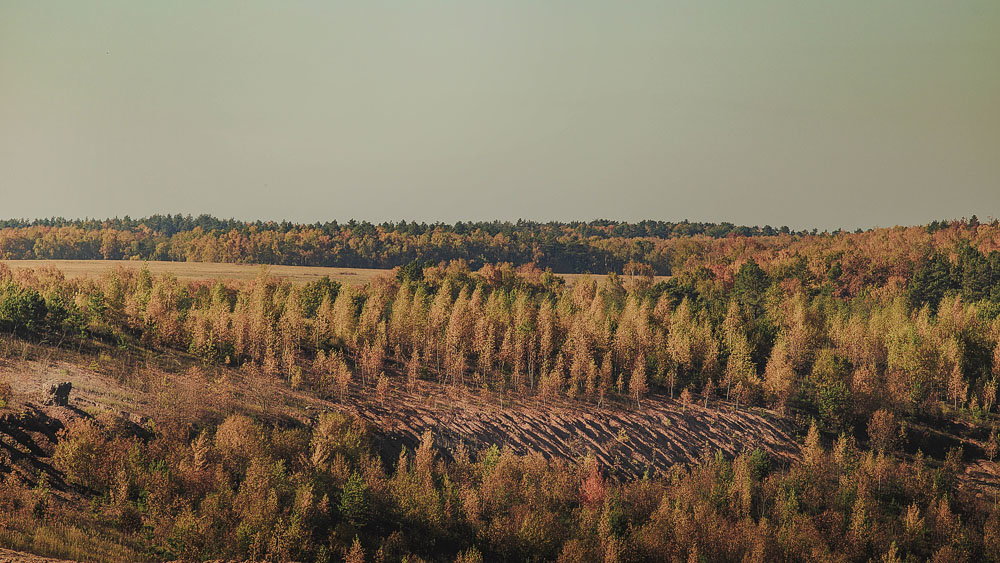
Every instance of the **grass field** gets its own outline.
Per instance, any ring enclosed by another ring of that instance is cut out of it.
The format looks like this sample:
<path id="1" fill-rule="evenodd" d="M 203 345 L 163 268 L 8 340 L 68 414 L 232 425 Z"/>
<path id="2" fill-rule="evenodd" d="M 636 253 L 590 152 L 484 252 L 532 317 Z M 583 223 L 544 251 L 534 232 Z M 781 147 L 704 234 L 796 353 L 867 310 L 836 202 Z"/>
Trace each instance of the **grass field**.
<path id="1" fill-rule="evenodd" d="M 117 267 L 137 269 L 146 264 L 152 274 L 173 273 L 179 280 L 234 279 L 251 279 L 257 276 L 262 268 L 266 268 L 270 275 L 285 278 L 297 283 L 304 283 L 326 276 L 338 282 L 362 285 L 381 275 L 391 275 L 392 270 L 385 269 L 270 265 L 191 262 L 103 260 L 0 260 L 13 270 L 49 267 L 57 268 L 68 277 L 98 276 L 102 273 Z M 558 274 L 570 284 L 586 274 Z M 666 280 L 669 276 L 656 276 L 656 281 Z"/>
<path id="2" fill-rule="evenodd" d="M 98 276 L 102 273 L 117 267 L 129 269 L 138 269 L 145 263 L 153 274 L 172 273 L 182 280 L 225 279 L 253 279 L 264 267 L 273 276 L 287 278 L 296 283 L 304 283 L 326 276 L 342 283 L 363 284 L 380 275 L 388 275 L 392 270 L 353 268 L 321 267 L 241 264 L 152 261 L 148 262 L 134 261 L 98 260 L 5 260 L 1 261 L 13 270 L 21 269 L 51 267 L 59 269 L 68 277 Z"/>

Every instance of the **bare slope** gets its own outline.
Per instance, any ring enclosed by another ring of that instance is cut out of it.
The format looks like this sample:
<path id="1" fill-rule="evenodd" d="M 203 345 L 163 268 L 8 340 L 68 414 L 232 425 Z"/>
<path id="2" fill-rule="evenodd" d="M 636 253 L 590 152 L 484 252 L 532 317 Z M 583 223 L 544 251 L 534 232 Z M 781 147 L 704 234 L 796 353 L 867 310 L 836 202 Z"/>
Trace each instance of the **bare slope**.
<path id="1" fill-rule="evenodd" d="M 422 381 L 410 391 L 397 376 L 384 402 L 377 399 L 373 388 L 354 383 L 345 401 L 319 397 L 307 390 L 292 390 L 284 382 L 227 368 L 212 373 L 188 356 L 174 353 L 158 357 L 132 358 L 132 369 L 112 355 L 82 353 L 33 344 L 0 362 L 0 377 L 13 384 L 14 404 L 0 413 L 0 471 L 12 471 L 32 483 L 40 473 L 48 473 L 50 483 L 61 489 L 62 480 L 50 465 L 58 430 L 72 418 L 110 412 L 141 436 L 151 421 L 208 424 L 238 412 L 281 425 L 310 425 L 325 411 L 342 411 L 366 420 L 387 462 L 392 463 L 401 446 L 414 449 L 425 431 L 431 430 L 436 445 L 445 456 L 463 443 L 471 452 L 494 445 L 512 449 L 515 453 L 570 460 L 593 454 L 607 471 L 621 476 L 635 476 L 697 461 L 702 455 L 721 451 L 730 457 L 747 448 L 761 447 L 778 463 L 788 463 L 800 457 L 800 445 L 789 421 L 772 411 L 736 409 L 719 401 L 706 408 L 696 405 L 686 407 L 661 395 L 645 398 L 640 409 L 629 403 L 602 407 L 578 401 L 561 400 L 544 403 L 532 398 L 525 400 Z M 961 479 L 974 494 L 994 497 L 1000 490 L 1000 471 L 996 462 L 980 461 L 967 467 Z M 54 381 L 73 382 L 69 407 L 43 406 L 47 388 Z M 980 450 L 978 438 L 948 434 L 947 443 Z M 127 373 L 145 382 L 129 381 Z"/>
<path id="2" fill-rule="evenodd" d="M 236 411 L 283 424 L 311 424 L 323 410 L 348 412 L 368 422 L 379 446 L 388 457 L 397 454 L 401 445 L 414 448 L 425 431 L 430 430 L 444 454 L 463 443 L 472 451 L 493 445 L 510 448 L 515 452 L 570 460 L 593 454 L 610 473 L 639 476 L 648 470 L 663 470 L 675 464 L 695 462 L 703 453 L 720 450 L 731 456 L 745 448 L 762 447 L 778 462 L 789 462 L 799 456 L 799 447 L 786 420 L 771 412 L 736 410 L 724 405 L 682 407 L 678 402 L 657 396 L 644 400 L 641 409 L 631 405 L 602 406 L 566 400 L 545 403 L 532 399 L 502 399 L 494 394 L 474 394 L 465 389 L 423 381 L 412 391 L 394 384 L 384 402 L 377 400 L 373 389 L 355 383 L 343 402 L 321 398 L 310 392 L 290 389 L 283 383 L 225 368 L 211 377 L 195 364 L 156 374 L 156 386 L 118 384 L 114 362 L 60 351 L 55 360 L 40 348 L 27 354 L 38 359 L 8 360 L 0 369 L 0 375 L 12 383 L 16 400 L 43 419 L 56 421 L 106 410 L 142 427 L 147 419 L 180 418 L 192 423 L 217 421 Z M 55 381 L 73 382 L 70 407 L 41 407 L 48 386 Z M 49 432 L 37 453 L 44 462 L 55 432 Z"/>

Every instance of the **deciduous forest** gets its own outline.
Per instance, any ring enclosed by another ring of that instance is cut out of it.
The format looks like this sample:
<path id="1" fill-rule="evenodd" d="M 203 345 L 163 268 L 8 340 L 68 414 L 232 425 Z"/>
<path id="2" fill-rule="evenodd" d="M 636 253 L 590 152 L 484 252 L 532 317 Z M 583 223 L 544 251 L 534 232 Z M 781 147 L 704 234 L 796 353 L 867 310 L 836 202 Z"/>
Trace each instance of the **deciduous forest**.
<path id="1" fill-rule="evenodd" d="M 856 232 L 821 233 L 689 223 L 536 223 L 277 225 L 165 216 L 141 220 L 8 222 L 0 232 L 2 258 L 150 259 L 389 267 L 394 271 L 362 287 L 324 279 L 300 285 L 262 273 L 254 281 L 183 281 L 136 266 L 88 278 L 68 278 L 52 267 L 0 273 L 0 546 L 58 557 L 98 560 L 545 561 L 997 560 L 1000 549 L 1000 484 L 997 387 L 1000 376 L 1000 226 L 974 219 Z M 450 427 L 457 411 L 474 409 L 481 421 L 504 419 L 514 429 L 549 412 L 560 420 L 549 434 L 526 429 L 516 437 Z M 47 384 L 55 379 L 74 382 L 68 405 L 45 404 Z M 702 435 L 692 429 L 759 427 L 767 421 L 769 432 Z M 558 273 L 592 273 L 568 283 Z M 647 414 L 645 427 L 626 423 Z"/>
<path id="2" fill-rule="evenodd" d="M 29 221 L 15 220 L 0 221 L 0 259 L 121 259 L 385 268 L 390 268 L 416 261 L 435 264 L 441 261 L 466 260 L 475 269 L 487 263 L 511 262 L 516 265 L 531 263 L 563 273 L 619 272 L 627 261 L 638 260 L 651 265 L 658 274 L 670 274 L 671 260 L 668 239 L 697 236 L 708 239 L 729 236 L 773 236 L 793 233 L 786 227 L 778 229 L 706 223 L 647 221 L 634 224 L 609 221 L 562 223 L 513 222 L 459 222 L 453 225 L 409 222 L 374 224 L 366 222 L 303 224 L 222 220 L 206 215 L 197 217 L 170 215 L 141 219 L 87 220 L 54 219 Z"/>

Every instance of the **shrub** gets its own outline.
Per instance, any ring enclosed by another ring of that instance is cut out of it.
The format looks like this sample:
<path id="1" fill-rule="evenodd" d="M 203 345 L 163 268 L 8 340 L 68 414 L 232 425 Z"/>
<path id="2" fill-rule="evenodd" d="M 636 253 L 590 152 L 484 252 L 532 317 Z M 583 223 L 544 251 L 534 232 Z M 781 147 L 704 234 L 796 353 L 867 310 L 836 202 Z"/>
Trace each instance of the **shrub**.
<path id="1" fill-rule="evenodd" d="M 226 461 L 235 469 L 243 470 L 252 459 L 261 455 L 263 447 L 261 429 L 250 419 L 243 415 L 232 415 L 219 425 L 215 438 L 215 445 L 222 457 Z"/>
<path id="2" fill-rule="evenodd" d="M 18 284 L 8 281 L 0 286 L 0 330 L 15 332 L 36 332 L 44 327 L 47 313 L 47 308 L 44 300 L 38 292 L 33 289 L 24 288 Z"/>
<path id="3" fill-rule="evenodd" d="M 341 500 L 339 506 L 340 513 L 355 526 L 362 527 L 367 521 L 368 513 L 369 509 L 368 504 L 368 488 L 362 476 L 357 473 L 353 473 L 344 485 L 341 495 Z"/>
<path id="4" fill-rule="evenodd" d="M 8 406 L 13 396 L 12 388 L 9 382 L 5 380 L 0 380 L 0 408 L 4 408 Z"/>
<path id="5" fill-rule="evenodd" d="M 59 439 L 56 446 L 54 457 L 55 466 L 66 475 L 67 480 L 91 489 L 102 490 L 106 484 L 105 480 L 101 477 L 104 472 L 102 466 L 103 457 L 107 448 L 107 440 L 98 426 L 90 420 L 84 419 L 79 419 L 70 422 L 59 434 Z"/>
<path id="6" fill-rule="evenodd" d="M 894 451 L 900 439 L 900 426 L 895 417 L 892 413 L 884 409 L 879 409 L 872 416 L 867 428 L 872 447 L 879 451 L 888 453 Z"/>

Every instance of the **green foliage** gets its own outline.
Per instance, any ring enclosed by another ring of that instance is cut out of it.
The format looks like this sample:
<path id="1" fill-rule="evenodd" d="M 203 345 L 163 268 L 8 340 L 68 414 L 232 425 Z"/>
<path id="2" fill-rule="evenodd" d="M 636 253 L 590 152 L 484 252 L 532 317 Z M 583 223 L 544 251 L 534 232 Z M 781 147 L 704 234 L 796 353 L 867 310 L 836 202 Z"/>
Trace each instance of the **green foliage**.
<path id="1" fill-rule="evenodd" d="M 939 251 L 930 255 L 917 266 L 910 281 L 908 289 L 908 296 L 911 307 L 919 307 L 928 303 L 934 309 L 944 296 L 954 293 L 960 294 L 964 300 L 971 302 L 985 300 L 1000 302 L 1000 252 L 993 251 L 986 257 L 966 241 L 962 241 L 956 248 L 957 261 L 953 263 L 945 254 Z"/>
<path id="2" fill-rule="evenodd" d="M 671 274 L 671 254 L 661 252 L 650 239 L 674 239 L 701 234 L 717 239 L 731 235 L 742 237 L 775 236 L 779 231 L 771 227 L 741 227 L 726 223 L 643 221 L 636 223 L 601 220 L 586 222 L 458 222 L 454 224 L 408 222 L 373 224 L 366 221 L 332 222 L 308 225 L 277 222 L 224 220 L 209 216 L 157 215 L 143 219 L 71 220 L 63 219 L 23 220 L 0 220 L 0 245 L 7 259 L 126 259 L 223 262 L 381 268 L 403 266 L 417 261 L 434 264 L 463 259 L 477 269 L 485 263 L 510 262 L 519 265 L 531 263 L 560 272 L 620 272 L 626 263 L 633 260 L 650 264 L 659 275 Z"/>
<path id="3" fill-rule="evenodd" d="M 328 298 L 331 304 L 335 299 L 340 290 L 341 285 L 339 282 L 331 280 L 328 276 L 324 276 L 317 280 L 306 283 L 300 290 L 300 298 L 303 314 L 306 318 L 314 318 L 318 309 L 324 298 Z"/>
<path id="4" fill-rule="evenodd" d="M 836 381 L 821 384 L 818 390 L 817 405 L 823 427 L 829 430 L 839 430 L 846 424 L 852 408 L 850 390 L 843 381 Z"/>
<path id="5" fill-rule="evenodd" d="M 996 289 L 1000 280 L 1000 253 L 993 251 L 989 257 L 985 256 L 966 242 L 959 246 L 957 267 L 953 275 L 958 278 L 956 283 L 964 299 L 970 301 L 976 301 L 992 298 L 997 301 L 1000 296 Z"/>
<path id="6" fill-rule="evenodd" d="M 820 416 L 821 427 L 830 431 L 840 431 L 848 421 L 852 408 L 850 390 L 846 383 L 847 378 L 851 371 L 851 366 L 847 360 L 835 353 L 832 349 L 824 348 L 818 353 L 814 363 L 810 380 L 815 407 Z"/>
<path id="7" fill-rule="evenodd" d="M 340 502 L 338 507 L 341 515 L 349 521 L 356 527 L 363 527 L 367 522 L 369 515 L 369 501 L 368 488 L 362 476 L 357 473 L 353 473 L 344 485 L 341 493 Z"/>
<path id="8" fill-rule="evenodd" d="M 923 263 L 914 273 L 909 286 L 908 296 L 911 307 L 919 307 L 925 304 L 935 307 L 948 292 L 956 288 L 953 278 L 952 266 L 947 257 L 940 253 L 935 253 L 929 257 Z"/>
<path id="9" fill-rule="evenodd" d="M 421 282 L 424 278 L 424 274 L 425 264 L 423 260 L 415 259 L 410 262 L 400 267 L 397 272 L 396 277 L 399 282 Z"/>
<path id="10" fill-rule="evenodd" d="M 55 465 L 65 474 L 70 481 L 82 486 L 97 490 L 105 490 L 110 484 L 105 479 L 103 462 L 107 440 L 99 426 L 91 421 L 83 419 L 73 422 L 64 429 L 57 444 L 54 456 Z"/>
<path id="11" fill-rule="evenodd" d="M 48 311 L 45 301 L 36 290 L 24 287 L 12 281 L 0 283 L 0 330 L 23 333 L 32 333 L 44 328 Z"/>
<path id="12" fill-rule="evenodd" d="M 742 265 L 735 277 L 733 294 L 741 306 L 755 314 L 762 310 L 763 300 L 770 282 L 769 278 L 755 260 L 751 259 Z"/>
<path id="13" fill-rule="evenodd" d="M 750 453 L 749 462 L 753 479 L 760 482 L 770 471 L 771 463 L 769 454 L 764 450 L 758 447 L 753 449 Z"/>

